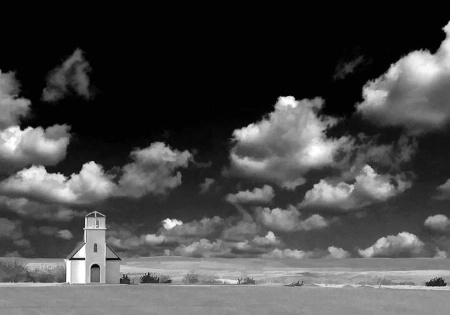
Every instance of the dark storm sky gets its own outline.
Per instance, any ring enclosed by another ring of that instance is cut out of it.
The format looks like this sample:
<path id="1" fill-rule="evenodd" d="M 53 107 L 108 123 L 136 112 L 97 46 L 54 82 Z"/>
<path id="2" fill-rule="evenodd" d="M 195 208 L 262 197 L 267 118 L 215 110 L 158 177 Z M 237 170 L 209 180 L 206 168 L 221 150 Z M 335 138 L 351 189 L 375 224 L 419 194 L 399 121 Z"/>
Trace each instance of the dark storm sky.
<path id="1" fill-rule="evenodd" d="M 181 255 L 196 256 L 300 258 L 307 257 L 446 257 L 450 249 L 448 211 L 450 186 L 441 186 L 450 178 L 448 122 L 450 118 L 450 57 L 445 48 L 447 16 L 419 21 L 417 17 L 351 18 L 338 17 L 319 19 L 313 13 L 295 18 L 219 15 L 184 16 L 180 14 L 148 18 L 99 20 L 88 19 L 62 36 L 44 27 L 19 31 L 0 51 L 0 114 L 4 116 L 26 103 L 26 111 L 0 124 L 0 256 L 63 257 L 82 239 L 83 215 L 95 209 L 107 215 L 108 242 L 123 255 Z M 19 130 L 44 128 L 67 125 L 28 138 Z M 388 98 L 375 99 L 363 94 L 363 89 L 387 92 Z M 92 161 L 89 174 L 81 171 L 83 166 Z M 387 76 L 391 64 L 398 72 Z"/>

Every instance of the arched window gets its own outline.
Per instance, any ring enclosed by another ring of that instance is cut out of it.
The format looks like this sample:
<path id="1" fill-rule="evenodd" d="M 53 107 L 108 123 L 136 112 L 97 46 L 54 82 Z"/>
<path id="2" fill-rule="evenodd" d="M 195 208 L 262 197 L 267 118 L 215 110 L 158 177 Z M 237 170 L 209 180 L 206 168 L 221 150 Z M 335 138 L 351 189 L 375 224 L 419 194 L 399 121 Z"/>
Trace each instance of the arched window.
<path id="1" fill-rule="evenodd" d="M 94 252 L 97 252 L 97 243 L 95 243 L 94 246 L 93 250 L 94 248 Z"/>
<path id="2" fill-rule="evenodd" d="M 95 219 L 93 225 L 94 228 L 99 228 L 99 220 L 97 219 Z"/>

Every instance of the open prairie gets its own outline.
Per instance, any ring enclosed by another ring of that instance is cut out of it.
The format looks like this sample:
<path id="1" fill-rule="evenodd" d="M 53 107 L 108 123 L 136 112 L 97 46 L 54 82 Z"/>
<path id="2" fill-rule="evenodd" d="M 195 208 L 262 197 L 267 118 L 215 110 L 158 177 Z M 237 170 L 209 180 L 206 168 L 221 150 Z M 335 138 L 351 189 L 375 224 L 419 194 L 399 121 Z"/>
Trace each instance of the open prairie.
<path id="1" fill-rule="evenodd" d="M 450 309 L 449 287 L 435 288 L 424 287 L 424 283 L 434 277 L 443 277 L 448 283 L 450 279 L 450 260 L 446 259 L 309 259 L 299 260 L 192 258 L 171 256 L 167 257 L 127 258 L 122 261 L 121 273 L 127 274 L 138 283 L 138 278 L 146 272 L 168 275 L 174 280 L 172 284 L 102 285 L 34 284 L 18 284 L 8 283 L 0 284 L 0 314 L 210 314 L 441 314 Z M 63 259 L 21 259 L 30 269 L 49 268 L 63 264 Z M 215 285 L 195 284 L 183 285 L 183 277 L 188 273 L 194 273 L 214 281 Z M 248 276 L 256 280 L 256 285 L 230 285 L 217 283 L 235 283 L 237 278 Z M 304 287 L 286 287 L 282 285 L 304 280 Z"/>
<path id="2" fill-rule="evenodd" d="M 39 286 L 14 284 L 0 286 L 0 314 L 10 315 L 19 314 L 136 314 L 443 314 L 450 309 L 449 291 L 437 291 L 374 289 L 304 287 L 219 285 L 213 286 L 190 286 L 157 284 L 137 285 L 65 285 L 67 284 Z"/>
<path id="3" fill-rule="evenodd" d="M 167 275 L 171 277 L 174 283 L 181 283 L 184 276 L 188 273 L 194 273 L 227 283 L 235 283 L 238 278 L 248 276 L 254 278 L 257 284 L 286 284 L 296 281 L 303 281 L 307 284 L 326 285 L 371 285 L 375 286 L 382 285 L 422 286 L 430 279 L 436 277 L 442 277 L 450 283 L 450 259 L 413 258 L 399 259 L 378 258 L 362 259 L 287 259 L 280 260 L 272 259 L 250 258 L 245 259 L 209 258 L 196 258 L 173 256 L 157 256 L 159 257 L 124 258 L 121 265 L 121 274 L 127 274 L 137 282 L 140 276 L 148 272 Z M 63 264 L 63 259 L 23 259 L 24 263 L 30 268 L 50 267 Z"/>

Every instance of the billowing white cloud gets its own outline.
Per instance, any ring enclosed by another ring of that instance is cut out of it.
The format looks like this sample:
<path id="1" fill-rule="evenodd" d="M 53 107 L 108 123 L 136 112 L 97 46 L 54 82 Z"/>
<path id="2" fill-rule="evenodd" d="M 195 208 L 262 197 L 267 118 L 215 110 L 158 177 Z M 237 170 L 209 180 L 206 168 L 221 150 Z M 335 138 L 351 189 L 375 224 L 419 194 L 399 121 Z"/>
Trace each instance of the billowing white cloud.
<path id="1" fill-rule="evenodd" d="M 268 258 L 272 258 L 283 259 L 287 258 L 302 259 L 309 258 L 314 254 L 311 252 L 306 252 L 301 250 L 283 249 L 276 249 L 278 248 L 274 249 L 270 252 L 262 255 L 262 257 Z"/>
<path id="2" fill-rule="evenodd" d="M 68 240 L 73 238 L 73 235 L 69 230 L 65 229 L 63 230 L 59 230 L 56 234 L 57 237 L 63 239 Z"/>
<path id="3" fill-rule="evenodd" d="M 80 49 L 76 49 L 73 54 L 66 59 L 61 65 L 50 72 L 47 78 L 47 85 L 43 92 L 42 97 L 43 101 L 52 102 L 58 101 L 70 93 L 74 93 L 87 99 L 91 98 L 93 94 L 90 86 L 90 82 L 88 74 L 91 69 L 89 64 L 85 59 L 83 53 Z"/>
<path id="4" fill-rule="evenodd" d="M 342 259 L 350 257 L 350 253 L 344 249 L 333 246 L 328 247 L 328 249 L 329 254 L 328 257 L 332 258 L 341 259 Z"/>
<path id="5" fill-rule="evenodd" d="M 450 23 L 443 28 L 447 36 L 435 54 L 426 50 L 414 51 L 403 57 L 398 61 L 390 66 L 389 70 L 380 77 L 367 83 L 363 89 L 363 102 L 357 105 L 357 111 L 366 119 L 381 126 L 400 126 L 405 128 L 409 134 L 416 135 L 442 129 L 448 125 L 450 118 L 450 91 L 448 87 L 450 83 Z"/>
<path id="6" fill-rule="evenodd" d="M 20 86 L 19 82 L 15 79 L 15 74 L 11 72 L 6 73 L 2 73 L 0 69 L 0 131 L 9 127 L 19 124 L 21 118 L 25 117 L 29 112 L 31 102 L 26 99 L 18 97 L 20 90 Z"/>
<path id="7" fill-rule="evenodd" d="M 200 193 L 202 193 L 202 194 L 207 192 L 215 182 L 215 179 L 211 178 L 205 178 L 204 183 L 203 181 L 200 185 Z"/>
<path id="8" fill-rule="evenodd" d="M 195 220 L 185 223 L 177 224 L 182 221 L 172 220 L 171 223 L 173 225 L 169 230 L 164 226 L 165 229 L 160 231 L 162 235 L 172 240 L 177 240 L 177 241 L 188 238 L 201 238 L 209 236 L 214 233 L 220 231 L 224 224 L 223 219 L 217 216 L 210 218 L 204 218 L 200 220 Z"/>
<path id="9" fill-rule="evenodd" d="M 244 177 L 248 177 L 272 182 L 288 189 L 294 189 L 305 182 L 304 176 L 310 169 L 320 169 L 334 164 L 334 157 L 339 147 L 349 141 L 347 137 L 336 139 L 327 138 L 326 131 L 337 123 L 337 119 L 324 115 L 318 114 L 323 106 L 323 101 L 319 99 L 297 101 L 291 96 L 279 98 L 274 111 L 260 121 L 234 131 L 233 136 L 234 144 L 230 153 L 230 167 L 223 174 Z"/>
<path id="10" fill-rule="evenodd" d="M 257 236 L 252 240 L 253 243 L 258 246 L 272 246 L 280 244 L 281 242 L 272 231 L 269 231 L 266 236 L 263 237 Z"/>
<path id="11" fill-rule="evenodd" d="M 25 198 L 11 198 L 4 196 L 0 196 L 0 207 L 16 213 L 17 214 L 22 217 L 35 219 L 39 220 L 58 221 L 64 222 L 71 221 L 75 217 L 83 217 L 88 213 L 85 211 L 76 211 L 67 207 L 63 205 L 41 203 L 35 201 L 31 201 Z"/>
<path id="12" fill-rule="evenodd" d="M 184 223 L 180 220 L 167 218 L 168 219 L 163 220 L 163 227 L 167 230 L 169 230 L 173 228 L 178 225 L 182 225 Z"/>
<path id="13" fill-rule="evenodd" d="M 143 235 L 143 243 L 153 245 L 158 245 L 163 243 L 166 241 L 166 237 L 162 235 L 150 234 L 145 234 L 147 235 Z"/>
<path id="14" fill-rule="evenodd" d="M 442 214 L 436 214 L 438 215 L 430 216 L 425 220 L 424 225 L 426 227 L 434 231 L 439 232 L 450 232 L 450 219 L 446 216 Z"/>
<path id="15" fill-rule="evenodd" d="M 334 183 L 328 179 L 322 180 L 306 193 L 303 201 L 300 205 L 301 207 L 310 206 L 315 206 L 331 208 L 345 211 L 363 208 L 377 202 L 384 201 L 397 195 L 403 192 L 412 186 L 410 181 L 406 179 L 404 175 L 398 175 L 394 176 L 377 174 L 368 164 L 362 168 L 361 172 L 357 175 L 353 184 L 348 184 L 344 182 Z"/>
<path id="16" fill-rule="evenodd" d="M 425 244 L 415 235 L 411 233 L 407 232 L 402 232 L 397 235 L 391 235 L 378 239 L 373 245 L 369 247 L 364 250 L 359 250 L 359 254 L 363 257 L 367 258 L 376 257 L 415 257 L 422 256 L 423 254 Z"/>
<path id="17" fill-rule="evenodd" d="M 164 194 L 180 185 L 182 177 L 180 172 L 175 170 L 179 168 L 185 168 L 192 159 L 192 154 L 188 151 L 180 151 L 173 149 L 161 142 L 156 142 L 144 149 L 137 149 L 131 152 L 131 156 L 135 162 L 125 165 L 122 169 L 123 173 L 118 183 L 118 189 L 115 194 L 118 196 L 123 196 L 135 198 L 139 198 L 148 193 L 159 194 Z"/>
<path id="18" fill-rule="evenodd" d="M 244 191 L 240 191 L 235 194 L 228 194 L 225 200 L 233 204 L 261 203 L 270 203 L 274 197 L 274 192 L 272 187 L 268 185 L 265 185 L 261 188 L 254 188 L 252 191 L 248 190 Z"/>
<path id="19" fill-rule="evenodd" d="M 25 169 L 6 179 L 0 183 L 0 193 L 4 195 L 15 197 L 24 197 L 33 199 L 66 204 L 88 204 L 103 200 L 111 195 L 116 187 L 109 176 L 105 174 L 101 166 L 93 162 L 84 164 L 79 174 L 72 174 L 69 178 L 59 173 L 47 173 L 46 169 L 42 166 L 35 166 Z"/>
<path id="20" fill-rule="evenodd" d="M 66 157 L 66 150 L 70 140 L 70 136 L 69 131 L 70 127 L 66 125 L 55 125 L 45 129 L 38 127 L 36 128 L 28 127 L 23 130 L 18 126 L 12 126 L 0 132 L 0 165 L 3 171 L 6 169 L 12 170 L 32 164 L 41 165 L 55 165 Z"/>
<path id="21" fill-rule="evenodd" d="M 295 207 L 289 205 L 288 209 L 284 209 L 276 208 L 272 209 L 259 207 L 255 209 L 256 219 L 266 227 L 273 230 L 285 232 L 300 231 L 306 231 L 328 227 L 329 223 L 325 218 L 317 214 L 314 214 L 304 220 L 300 218 L 301 214 Z"/>

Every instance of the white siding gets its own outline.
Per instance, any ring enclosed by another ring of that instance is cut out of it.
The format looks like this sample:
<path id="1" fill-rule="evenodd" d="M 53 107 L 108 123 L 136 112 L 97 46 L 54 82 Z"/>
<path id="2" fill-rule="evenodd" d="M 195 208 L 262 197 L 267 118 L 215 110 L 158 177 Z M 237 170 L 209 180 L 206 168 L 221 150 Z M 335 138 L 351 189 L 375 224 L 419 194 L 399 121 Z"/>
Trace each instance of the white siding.
<path id="1" fill-rule="evenodd" d="M 70 260 L 71 268 L 71 283 L 86 283 L 85 272 L 85 261 L 83 260 L 72 260 L 71 262 Z"/>
<path id="2" fill-rule="evenodd" d="M 120 260 L 107 260 L 106 263 L 106 283 L 114 284 L 116 283 L 120 283 L 120 276 L 121 278 L 120 271 Z"/>

